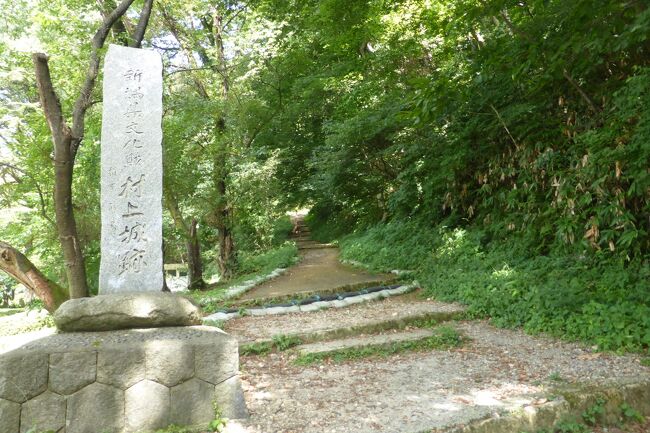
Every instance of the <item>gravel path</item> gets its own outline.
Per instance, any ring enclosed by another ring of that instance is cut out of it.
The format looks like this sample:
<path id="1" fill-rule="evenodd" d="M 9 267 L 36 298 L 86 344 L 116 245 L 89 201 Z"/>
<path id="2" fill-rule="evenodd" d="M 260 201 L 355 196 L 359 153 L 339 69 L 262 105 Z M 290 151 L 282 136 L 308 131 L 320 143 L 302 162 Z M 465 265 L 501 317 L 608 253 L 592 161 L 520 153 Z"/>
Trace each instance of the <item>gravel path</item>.
<path id="1" fill-rule="evenodd" d="M 307 367 L 293 366 L 294 353 L 284 352 L 261 356 L 242 357 L 241 363 L 246 399 L 252 416 L 238 431 L 253 433 L 311 433 L 330 432 L 353 433 L 386 432 L 415 433 L 462 424 L 499 412 L 511 410 L 546 402 L 545 392 L 552 386 L 562 383 L 608 383 L 650 379 L 650 368 L 640 365 L 638 357 L 595 353 L 590 348 L 549 338 L 532 337 L 520 331 L 498 329 L 482 321 L 450 323 L 471 339 L 463 348 L 425 353 L 404 353 L 385 358 L 368 359 L 340 364 L 325 363 Z M 235 320 L 228 331 L 235 334 L 241 330 L 246 333 L 247 339 L 290 329 L 313 329 L 326 323 L 338 326 L 393 314 L 401 308 L 419 309 L 441 304 L 429 301 L 391 299 L 378 303 L 356 306 L 348 309 L 273 317 L 248 317 Z"/>
<path id="2" fill-rule="evenodd" d="M 380 323 L 388 320 L 398 320 L 408 317 L 433 313 L 458 313 L 464 311 L 460 305 L 437 302 L 418 298 L 416 293 L 387 299 L 382 301 L 359 304 L 344 308 L 334 308 L 308 313 L 295 313 L 284 315 L 248 316 L 230 320 L 224 326 L 225 331 L 237 337 L 241 343 L 257 340 L 269 339 L 276 335 L 284 335 L 304 333 L 316 333 L 363 324 L 368 325 Z"/>

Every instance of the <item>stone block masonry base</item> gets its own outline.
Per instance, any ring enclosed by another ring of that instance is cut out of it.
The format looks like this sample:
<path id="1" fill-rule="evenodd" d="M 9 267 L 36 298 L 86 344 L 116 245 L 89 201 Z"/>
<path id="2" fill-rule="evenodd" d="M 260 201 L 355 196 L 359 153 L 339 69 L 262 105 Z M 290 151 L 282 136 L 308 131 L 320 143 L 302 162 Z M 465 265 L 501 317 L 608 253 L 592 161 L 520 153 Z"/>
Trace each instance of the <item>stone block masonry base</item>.
<path id="1" fill-rule="evenodd" d="M 59 433 L 88 433 L 92 432 L 123 433 L 147 432 L 166 427 L 171 424 L 204 427 L 215 417 L 215 406 L 228 419 L 244 418 L 248 416 L 238 375 L 238 344 L 235 338 L 214 327 L 195 326 L 55 334 L 29 343 L 17 349 L 0 355 L 0 433 L 24 433 L 28 431 L 53 431 Z"/>

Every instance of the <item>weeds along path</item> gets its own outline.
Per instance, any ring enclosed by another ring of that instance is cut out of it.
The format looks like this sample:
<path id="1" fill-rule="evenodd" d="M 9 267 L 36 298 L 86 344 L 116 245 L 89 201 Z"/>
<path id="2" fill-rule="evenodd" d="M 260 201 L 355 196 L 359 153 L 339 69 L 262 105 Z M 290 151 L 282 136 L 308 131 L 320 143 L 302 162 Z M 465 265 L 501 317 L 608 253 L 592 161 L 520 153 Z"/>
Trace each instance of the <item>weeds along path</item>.
<path id="1" fill-rule="evenodd" d="M 301 218 L 297 220 L 297 229 L 292 236 L 298 245 L 300 256 L 300 262 L 287 270 L 287 272 L 254 288 L 239 298 L 239 300 L 247 300 L 265 298 L 274 298 L 310 292 L 327 291 L 346 286 L 355 286 L 367 283 L 368 285 L 377 284 L 392 279 L 394 275 L 370 273 L 358 268 L 342 264 L 339 260 L 339 249 L 330 245 L 321 244 L 312 240 L 308 229 L 304 224 Z"/>
<path id="2" fill-rule="evenodd" d="M 495 328 L 486 321 L 466 321 L 463 306 L 423 298 L 419 291 L 389 298 L 347 303 L 326 309 L 312 308 L 276 315 L 259 315 L 254 312 L 225 321 L 223 329 L 239 340 L 241 372 L 246 402 L 252 417 L 230 424 L 234 433 L 418 433 L 422 432 L 507 433 L 533 432 L 562 421 L 568 414 L 581 422 L 607 414 L 620 418 L 624 400 L 630 407 L 650 415 L 650 368 L 636 355 L 620 356 L 595 352 L 583 345 L 527 335 L 521 331 Z M 361 283 L 376 284 L 387 279 L 389 275 L 375 275 L 341 265 L 338 260 L 338 250 L 312 241 L 306 228 L 299 223 L 296 237 L 303 261 L 287 273 L 248 292 L 243 299 L 261 301 L 309 292 L 316 293 Z"/>

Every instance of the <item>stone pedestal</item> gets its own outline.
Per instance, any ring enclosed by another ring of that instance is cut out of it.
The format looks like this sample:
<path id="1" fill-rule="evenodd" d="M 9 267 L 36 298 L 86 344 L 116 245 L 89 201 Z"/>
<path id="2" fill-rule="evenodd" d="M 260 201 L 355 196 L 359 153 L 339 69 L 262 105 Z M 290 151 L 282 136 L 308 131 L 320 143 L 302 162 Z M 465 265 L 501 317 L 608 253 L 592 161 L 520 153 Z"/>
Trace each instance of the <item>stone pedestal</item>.
<path id="1" fill-rule="evenodd" d="M 205 427 L 215 416 L 215 406 L 227 418 L 245 418 L 247 412 L 238 376 L 238 345 L 236 339 L 213 327 L 195 326 L 55 334 L 27 344 L 17 349 L 0 355 L 0 433 L 23 433 L 30 430 L 75 433 L 101 432 L 130 433 L 154 431 L 172 424 Z"/>
<path id="2" fill-rule="evenodd" d="M 72 299 L 65 302 L 55 311 L 53 317 L 58 329 L 65 332 L 94 331 L 108 331 L 132 328 L 149 328 L 171 326 L 183 326 L 200 325 L 202 321 L 202 314 L 200 308 L 190 299 L 179 295 L 168 293 L 133 293 L 102 295 L 91 297 Z"/>

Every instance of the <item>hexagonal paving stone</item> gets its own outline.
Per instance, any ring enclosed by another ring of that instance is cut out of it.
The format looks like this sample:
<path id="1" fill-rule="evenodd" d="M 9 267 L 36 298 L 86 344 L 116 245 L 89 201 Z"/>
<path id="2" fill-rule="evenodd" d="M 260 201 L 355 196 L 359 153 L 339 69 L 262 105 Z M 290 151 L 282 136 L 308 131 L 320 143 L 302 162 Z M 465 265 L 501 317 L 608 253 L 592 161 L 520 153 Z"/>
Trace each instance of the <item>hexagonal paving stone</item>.
<path id="1" fill-rule="evenodd" d="M 164 428 L 169 425 L 170 399 L 170 389 L 159 383 L 147 380 L 144 380 L 127 389 L 125 393 L 125 415 L 126 431 L 147 431 Z"/>
<path id="2" fill-rule="evenodd" d="M 103 383 L 125 389 L 130 387 L 145 378 L 145 356 L 144 351 L 132 348 L 128 351 L 121 349 L 100 349 L 98 353 L 97 364 L 97 382 Z"/>
<path id="3" fill-rule="evenodd" d="M 122 431 L 124 424 L 124 391 L 114 387 L 98 383 L 93 383 L 76 392 L 68 398 L 66 417 L 66 433 L 85 433 L 94 432 L 113 433 Z"/>
<path id="4" fill-rule="evenodd" d="M 96 375 L 96 364 L 97 356 L 96 352 L 66 352 L 64 353 L 54 353 L 50 354 L 49 389 L 57 393 L 67 395 L 72 394 L 87 385 L 95 381 Z"/>
<path id="5" fill-rule="evenodd" d="M 186 382 L 171 388 L 171 402 L 170 423 L 181 425 L 187 425 L 194 426 L 207 423 L 214 419 L 215 413 L 212 401 L 214 392 L 214 386 L 200 379 L 194 378 Z"/>
<path id="6" fill-rule="evenodd" d="M 19 428 L 21 408 L 20 404 L 4 399 L 0 399 L 0 433 L 16 433 Z"/>
<path id="7" fill-rule="evenodd" d="M 244 396 L 239 376 L 234 376 L 215 386 L 214 401 L 222 416 L 231 419 L 243 419 L 248 418 L 249 415 Z"/>
<path id="8" fill-rule="evenodd" d="M 238 345 L 237 340 L 233 339 L 226 342 L 222 345 L 201 345 L 195 347 L 195 364 L 196 368 L 195 373 L 196 377 L 215 385 L 237 374 L 239 369 Z"/>
<path id="9" fill-rule="evenodd" d="M 0 397 L 9 400 L 19 403 L 23 402 L 42 393 L 47 388 L 48 368 L 48 354 L 30 351 L 22 351 L 18 350 L 6 353 L 0 355 Z"/>
<path id="10" fill-rule="evenodd" d="M 182 341 L 159 341 L 148 345 L 146 349 L 146 378 L 170 387 L 178 384 L 190 378 L 194 375 L 194 349 L 188 342 Z"/>
<path id="11" fill-rule="evenodd" d="M 24 433 L 28 431 L 57 431 L 65 426 L 66 405 L 64 396 L 47 391 L 42 394 L 26 402 L 22 406 L 20 428 L 20 432 Z"/>

